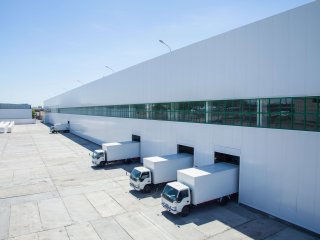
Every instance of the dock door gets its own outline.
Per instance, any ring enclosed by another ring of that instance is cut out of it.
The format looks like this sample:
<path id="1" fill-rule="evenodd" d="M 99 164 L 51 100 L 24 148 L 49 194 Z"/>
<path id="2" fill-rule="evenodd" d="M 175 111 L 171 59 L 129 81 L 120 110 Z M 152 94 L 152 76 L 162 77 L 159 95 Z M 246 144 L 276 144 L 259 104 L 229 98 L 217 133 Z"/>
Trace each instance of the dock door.
<path id="1" fill-rule="evenodd" d="M 136 160 L 142 163 L 141 152 L 141 137 L 138 135 L 136 135 L 132 134 L 132 141 L 139 142 L 140 142 L 140 146 L 139 149 L 140 155 L 139 159 Z"/>
<path id="2" fill-rule="evenodd" d="M 227 154 L 219 152 L 215 152 L 214 155 L 214 161 L 215 163 L 224 162 L 233 164 L 238 165 L 240 165 L 240 157 L 238 156 Z"/>
<path id="3" fill-rule="evenodd" d="M 137 135 L 132 135 L 132 141 L 141 142 L 141 137 Z"/>
<path id="4" fill-rule="evenodd" d="M 178 143 L 177 148 L 177 153 L 186 153 L 194 155 L 194 148 L 192 147 L 187 146 L 183 145 L 179 145 Z"/>

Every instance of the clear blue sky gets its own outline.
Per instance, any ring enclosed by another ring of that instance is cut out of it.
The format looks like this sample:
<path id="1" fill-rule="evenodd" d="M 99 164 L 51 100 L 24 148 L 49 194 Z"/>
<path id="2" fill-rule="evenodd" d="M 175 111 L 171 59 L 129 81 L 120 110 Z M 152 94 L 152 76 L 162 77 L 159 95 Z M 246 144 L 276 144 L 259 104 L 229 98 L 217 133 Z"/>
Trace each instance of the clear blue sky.
<path id="1" fill-rule="evenodd" d="M 35 106 L 42 105 L 44 100 L 64 92 L 80 86 L 80 82 L 87 83 L 112 73 L 103 66 L 107 65 L 118 71 L 167 52 L 166 48 L 157 41 L 161 39 L 168 43 L 174 50 L 232 29 L 310 2 L 311 0 L 166 0 L 159 1 L 141 0 L 6 0 L 0 0 L 0 102 L 21 103 L 29 103 Z"/>

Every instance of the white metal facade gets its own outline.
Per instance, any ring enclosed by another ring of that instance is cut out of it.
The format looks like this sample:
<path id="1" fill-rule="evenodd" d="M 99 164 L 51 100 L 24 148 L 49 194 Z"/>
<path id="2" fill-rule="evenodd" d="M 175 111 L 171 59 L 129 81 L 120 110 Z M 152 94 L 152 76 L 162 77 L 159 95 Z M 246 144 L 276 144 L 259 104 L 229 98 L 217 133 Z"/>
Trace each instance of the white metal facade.
<path id="1" fill-rule="evenodd" d="M 317 1 L 292 10 L 251 24 L 172 52 L 129 68 L 45 101 L 45 106 L 71 107 L 183 101 L 230 99 L 297 96 L 320 96 L 320 2 Z M 190 123 L 74 115 L 51 113 L 46 115 L 46 121 L 53 123 L 70 121 L 72 132 L 97 143 L 130 140 L 133 133 L 141 136 L 141 152 L 143 157 L 176 153 L 177 143 L 195 147 L 195 164 L 200 166 L 212 163 L 214 151 L 240 155 L 240 186 L 239 201 L 245 204 L 316 232 L 320 234 L 320 132 L 314 132 Z"/>

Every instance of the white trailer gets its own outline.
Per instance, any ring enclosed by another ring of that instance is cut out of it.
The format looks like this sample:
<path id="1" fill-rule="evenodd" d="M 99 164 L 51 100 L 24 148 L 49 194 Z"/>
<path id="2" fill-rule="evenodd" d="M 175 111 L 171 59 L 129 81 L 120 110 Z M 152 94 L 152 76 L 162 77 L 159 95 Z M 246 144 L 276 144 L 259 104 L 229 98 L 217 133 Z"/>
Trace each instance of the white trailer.
<path id="1" fill-rule="evenodd" d="M 0 133 L 7 133 L 8 127 L 10 123 L 11 122 L 1 122 L 0 127 Z"/>
<path id="2" fill-rule="evenodd" d="M 92 156 L 92 165 L 102 167 L 111 162 L 120 161 L 124 161 L 136 159 L 140 159 L 140 142 L 134 141 L 128 141 L 124 142 L 104 143 L 102 145 L 102 149 L 96 150 L 95 150 L 91 156 Z"/>
<path id="3" fill-rule="evenodd" d="M 193 167 L 193 155 L 185 153 L 177 153 L 179 154 L 174 154 L 162 156 L 158 156 L 148 157 L 143 159 L 143 167 L 137 167 L 133 169 L 130 175 L 130 184 L 134 189 L 139 191 L 150 192 L 153 186 L 157 184 L 165 183 L 177 180 L 177 170 Z"/>
<path id="4" fill-rule="evenodd" d="M 168 183 L 164 189 L 162 195 L 162 206 L 170 212 L 174 214 L 180 213 L 184 216 L 188 215 L 192 205 L 195 206 L 207 202 L 215 200 L 222 204 L 226 204 L 231 195 L 238 192 L 239 166 L 237 165 L 226 163 L 216 163 L 216 164 L 195 168 L 191 168 L 178 171 L 177 178 L 177 182 Z"/>
<path id="5" fill-rule="evenodd" d="M 50 131 L 51 133 L 64 132 L 69 132 L 69 126 L 68 122 L 67 124 L 63 124 L 59 123 L 58 124 L 54 124 L 54 125 L 50 127 Z"/>

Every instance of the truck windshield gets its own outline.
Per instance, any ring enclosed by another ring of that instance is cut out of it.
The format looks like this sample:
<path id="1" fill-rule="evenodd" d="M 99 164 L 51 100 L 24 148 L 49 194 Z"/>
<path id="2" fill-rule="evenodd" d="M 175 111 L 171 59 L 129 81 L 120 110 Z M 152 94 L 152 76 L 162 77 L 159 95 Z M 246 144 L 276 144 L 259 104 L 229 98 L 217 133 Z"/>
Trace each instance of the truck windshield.
<path id="1" fill-rule="evenodd" d="M 137 181 L 139 178 L 141 174 L 141 172 L 136 169 L 133 169 L 130 175 L 130 178 L 133 180 Z"/>
<path id="2" fill-rule="evenodd" d="M 98 158 L 102 157 L 103 153 L 102 152 L 98 152 L 94 151 L 92 155 L 92 156 L 94 159 L 98 159 Z"/>
<path id="3" fill-rule="evenodd" d="M 162 193 L 162 196 L 169 201 L 172 202 L 176 201 L 178 193 L 178 190 L 168 185 L 166 185 Z"/>

